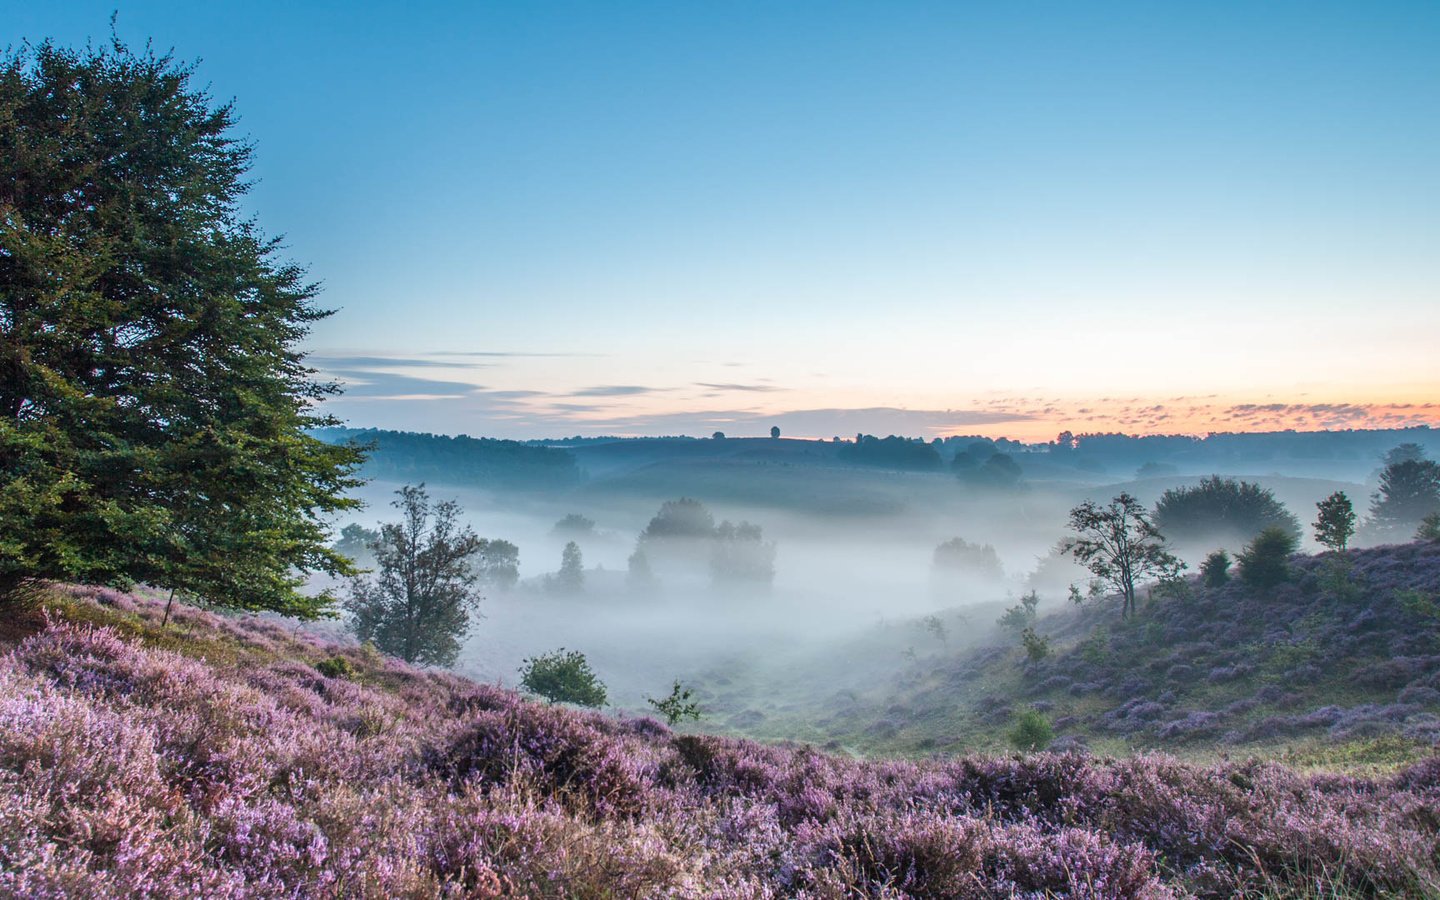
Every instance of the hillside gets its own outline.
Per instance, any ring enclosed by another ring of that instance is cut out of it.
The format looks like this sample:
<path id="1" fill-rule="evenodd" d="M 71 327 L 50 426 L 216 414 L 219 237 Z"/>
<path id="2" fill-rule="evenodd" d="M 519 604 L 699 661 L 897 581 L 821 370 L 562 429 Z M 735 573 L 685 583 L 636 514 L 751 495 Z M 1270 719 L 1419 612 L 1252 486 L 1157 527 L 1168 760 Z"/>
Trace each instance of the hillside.
<path id="1" fill-rule="evenodd" d="M 1305 775 L 1262 761 L 1194 766 L 1160 754 L 1108 760 L 1081 755 L 977 756 L 919 762 L 846 760 L 804 747 L 674 733 L 654 720 L 610 717 L 536 705 L 515 694 L 319 641 L 274 622 L 182 609 L 169 630 L 160 630 L 161 601 L 97 588 L 56 591 L 28 637 L 17 624 L 5 638 L 17 642 L 0 661 L 0 890 L 6 896 L 591 897 L 1115 897 L 1228 896 L 1237 891 L 1274 896 L 1424 895 L 1439 889 L 1440 790 L 1434 758 L 1386 776 Z"/>
<path id="2" fill-rule="evenodd" d="M 1110 754 L 1145 748 L 1209 758 L 1221 753 L 1290 754 L 1295 760 L 1392 763 L 1428 755 L 1440 739 L 1440 543 L 1416 543 L 1293 558 L 1291 582 L 1260 591 L 1234 579 L 1219 588 L 1206 588 L 1192 576 L 1182 597 L 1157 599 L 1129 621 L 1122 620 L 1115 597 L 1076 607 L 1067 602 L 1040 616 L 1036 630 L 1050 640 L 1050 656 L 1030 662 L 1014 635 L 999 631 L 950 651 L 912 628 L 910 640 L 922 652 L 804 727 L 807 738 L 839 747 L 907 753 L 1004 748 L 1003 729 L 1024 707 L 1039 709 L 1054 723 L 1059 747 L 1087 746 Z M 971 614 L 994 621 L 992 608 Z M 1337 561 L 1345 564 L 1346 577 L 1334 576 Z"/>

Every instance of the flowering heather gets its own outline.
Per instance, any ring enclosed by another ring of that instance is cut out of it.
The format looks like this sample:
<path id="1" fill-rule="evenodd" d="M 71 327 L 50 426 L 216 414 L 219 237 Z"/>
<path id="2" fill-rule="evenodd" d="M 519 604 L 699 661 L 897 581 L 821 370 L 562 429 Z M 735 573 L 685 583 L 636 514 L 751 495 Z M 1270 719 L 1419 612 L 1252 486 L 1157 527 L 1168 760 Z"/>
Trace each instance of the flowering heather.
<path id="1" fill-rule="evenodd" d="M 926 761 L 858 761 L 797 747 L 673 733 L 653 719 L 622 719 L 535 705 L 514 694 L 298 636 L 273 623 L 185 610 L 168 638 L 147 626 L 161 613 L 154 598 L 78 590 L 60 604 L 69 610 L 0 658 L 0 895 L 28 897 L 493 897 L 898 898 L 1434 895 L 1440 888 L 1440 762 L 1429 759 L 1386 779 L 1302 774 L 1272 762 L 1194 766 L 1158 754 L 1111 760 L 1062 753 Z M 346 658 L 351 678 L 327 678 L 315 665 Z M 1126 716 L 1149 723 L 1159 718 L 1135 705 Z"/>

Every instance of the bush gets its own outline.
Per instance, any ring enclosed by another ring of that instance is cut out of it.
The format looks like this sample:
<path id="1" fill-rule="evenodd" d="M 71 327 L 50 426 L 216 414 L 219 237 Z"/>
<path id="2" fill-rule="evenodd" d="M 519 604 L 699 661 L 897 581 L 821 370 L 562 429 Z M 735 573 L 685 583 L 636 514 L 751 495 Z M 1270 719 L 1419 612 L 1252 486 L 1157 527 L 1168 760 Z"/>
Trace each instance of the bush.
<path id="1" fill-rule="evenodd" d="M 1207 587 L 1217 588 L 1229 582 L 1230 576 L 1229 572 L 1231 561 L 1229 554 L 1222 548 L 1209 554 L 1202 563 L 1200 567 L 1201 582 Z"/>
<path id="2" fill-rule="evenodd" d="M 1015 749 L 1028 752 L 1036 752 L 1045 750 L 1055 738 L 1052 726 L 1041 712 L 1032 707 L 1019 712 L 1015 718 L 1013 726 L 1007 736 L 1011 744 Z"/>
<path id="3" fill-rule="evenodd" d="M 339 656 L 333 656 L 315 664 L 315 670 L 327 678 L 350 680 L 354 678 L 358 673 L 354 666 L 346 658 Z"/>
<path id="4" fill-rule="evenodd" d="M 1262 588 L 1274 586 L 1289 580 L 1291 576 L 1288 559 L 1297 550 L 1297 541 L 1293 534 L 1281 528 L 1271 527 L 1262 531 L 1238 556 L 1238 566 L 1240 577 L 1249 585 Z"/>
<path id="5" fill-rule="evenodd" d="M 581 652 L 562 649 L 525 660 L 519 671 L 522 675 L 521 686 L 526 690 L 542 697 L 551 703 L 564 702 L 594 708 L 604 706 L 607 701 L 607 689 L 590 668 L 588 662 Z"/>

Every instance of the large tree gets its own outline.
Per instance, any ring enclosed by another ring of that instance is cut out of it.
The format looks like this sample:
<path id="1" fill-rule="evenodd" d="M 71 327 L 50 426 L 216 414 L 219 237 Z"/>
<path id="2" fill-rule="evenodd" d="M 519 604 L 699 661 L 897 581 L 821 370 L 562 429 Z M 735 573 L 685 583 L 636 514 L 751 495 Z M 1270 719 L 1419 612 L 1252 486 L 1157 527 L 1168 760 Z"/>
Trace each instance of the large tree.
<path id="1" fill-rule="evenodd" d="M 191 85 L 192 69 L 148 50 L 139 54 L 117 42 L 76 52 L 44 43 L 0 55 L 0 597 L 12 598 L 44 580 L 145 581 L 213 604 L 313 616 L 324 612 L 332 598 L 301 593 L 307 572 L 349 573 L 348 561 L 328 545 L 328 516 L 354 504 L 344 497 L 360 455 L 351 447 L 325 445 L 306 432 L 330 421 L 316 412 L 316 403 L 336 388 L 316 381 L 297 346 L 312 324 L 329 313 L 315 307 L 316 288 L 301 269 L 280 259 L 277 245 L 239 211 L 252 149 L 233 134 L 233 111 Z"/>
<path id="2" fill-rule="evenodd" d="M 1221 544 L 1234 548 L 1244 544 L 1267 527 L 1279 527 L 1298 538 L 1300 531 L 1299 521 L 1270 491 L 1254 483 L 1213 475 L 1193 486 L 1174 488 L 1164 492 L 1155 507 L 1153 522 L 1168 540 L 1189 551 L 1200 551 Z"/>
<path id="3" fill-rule="evenodd" d="M 349 625 L 360 640 L 373 642 L 378 648 L 415 664 L 453 665 L 469 627 L 470 613 L 479 603 L 477 556 L 484 542 L 460 522 L 461 510 L 453 500 L 432 504 L 423 485 L 402 487 L 393 505 L 401 512 L 400 521 L 382 525 L 378 540 L 372 546 L 376 568 L 375 578 L 355 577 L 345 607 L 352 615 Z"/>
<path id="4" fill-rule="evenodd" d="M 1440 511 L 1440 464 L 1422 457 L 1417 447 L 1415 453 L 1403 452 L 1416 445 L 1403 445 L 1390 452 L 1388 463 L 1381 472 L 1378 492 L 1374 494 L 1366 529 L 1369 539 L 1382 542 L 1400 542 L 1409 540 L 1426 517 Z"/>
<path id="5" fill-rule="evenodd" d="M 1136 586 L 1150 578 L 1165 581 L 1176 577 L 1185 566 L 1165 549 L 1164 539 L 1149 519 L 1144 507 L 1129 493 L 1122 493 L 1104 506 L 1088 500 L 1070 511 L 1069 522 L 1075 536 L 1065 541 L 1063 547 L 1098 578 L 1123 596 L 1122 617 L 1127 617 L 1136 611 Z"/>

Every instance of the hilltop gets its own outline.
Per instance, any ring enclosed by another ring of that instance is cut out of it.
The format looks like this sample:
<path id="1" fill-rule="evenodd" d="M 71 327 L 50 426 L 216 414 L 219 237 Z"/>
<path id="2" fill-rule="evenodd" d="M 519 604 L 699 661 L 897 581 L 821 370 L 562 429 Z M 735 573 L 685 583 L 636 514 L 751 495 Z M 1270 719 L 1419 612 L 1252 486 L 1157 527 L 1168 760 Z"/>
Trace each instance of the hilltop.
<path id="1" fill-rule="evenodd" d="M 652 719 L 605 716 L 537 705 L 513 693 L 442 673 L 421 671 L 354 647 L 334 645 L 275 621 L 182 608 L 164 630 L 160 598 L 89 588 L 58 589 L 0 662 L 0 892 L 13 896 L 780 897 L 1227 896 L 1236 891 L 1282 896 L 1421 895 L 1440 888 L 1436 860 L 1440 765 L 1433 758 L 1386 776 L 1305 775 L 1271 762 L 1191 764 L 1157 754 L 1114 759 L 1051 753 L 909 761 L 847 759 L 812 749 L 674 732 Z"/>
<path id="2" fill-rule="evenodd" d="M 1191 576 L 1178 596 L 1157 597 L 1130 620 L 1121 619 L 1117 597 L 1042 606 L 1035 629 L 1049 641 L 1050 653 L 1030 661 L 1015 634 L 990 626 L 1003 611 L 1000 604 L 936 612 L 954 636 L 942 644 L 915 622 L 882 628 L 844 652 L 850 657 L 891 659 L 883 678 L 873 668 L 831 698 L 824 713 L 814 713 L 814 697 L 760 723 L 754 713 L 744 719 L 744 695 L 775 696 L 751 684 L 734 696 L 716 683 L 733 675 L 711 672 L 709 702 L 737 712 L 737 730 L 772 738 L 789 732 L 835 749 L 910 754 L 1005 749 L 1005 730 L 1020 710 L 1037 709 L 1053 723 L 1059 748 L 1087 747 L 1112 754 L 1154 749 L 1209 760 L 1225 754 L 1288 757 L 1298 762 L 1389 765 L 1429 755 L 1440 740 L 1440 544 L 1430 542 L 1292 557 L 1290 582 L 1261 591 L 1236 579 L 1212 588 Z M 819 690 L 790 676 L 777 693 Z"/>

